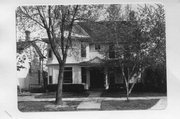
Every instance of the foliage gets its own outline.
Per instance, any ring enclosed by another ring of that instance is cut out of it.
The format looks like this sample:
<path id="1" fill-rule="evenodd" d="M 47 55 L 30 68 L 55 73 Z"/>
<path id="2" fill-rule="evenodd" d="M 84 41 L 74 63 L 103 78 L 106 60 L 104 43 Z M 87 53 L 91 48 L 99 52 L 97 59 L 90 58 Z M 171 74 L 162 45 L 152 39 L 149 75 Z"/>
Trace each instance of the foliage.
<path id="1" fill-rule="evenodd" d="M 152 59 L 153 63 L 150 65 L 154 64 L 158 64 L 161 63 L 165 65 L 166 61 L 165 40 L 165 13 L 163 5 L 159 4 L 154 5 L 156 6 L 149 5 L 141 6 L 139 8 L 139 15 L 138 20 L 142 35 L 142 39 L 145 41 L 141 44 L 142 50 L 142 54 L 150 59 Z"/>
<path id="2" fill-rule="evenodd" d="M 28 67 L 26 66 L 30 64 L 27 64 L 28 62 L 27 56 L 24 54 L 17 54 L 17 71 L 21 71 L 20 70 Z"/>
<path id="3" fill-rule="evenodd" d="M 122 9 L 122 5 L 112 4 L 107 8 L 106 12 L 107 10 L 108 15 L 106 19 L 109 21 L 114 21 L 123 20 Z"/>
<path id="4" fill-rule="evenodd" d="M 139 6 L 138 8 L 138 12 L 136 11 L 132 11 L 132 10 L 129 5 L 125 6 L 127 23 L 118 28 L 116 22 L 113 23 L 116 24 L 107 30 L 113 30 L 114 34 L 119 34 L 123 31 L 123 36 L 117 35 L 111 35 L 110 38 L 115 40 L 113 41 L 115 45 L 114 44 L 113 49 L 115 53 L 115 61 L 114 59 L 112 64 L 111 62 L 108 58 L 107 65 L 112 66 L 112 65 L 121 67 L 121 73 L 123 76 L 125 82 L 127 94 L 127 99 L 133 88 L 138 79 L 142 77 L 141 76 L 143 72 L 147 67 L 151 66 L 155 66 L 155 67 L 159 64 L 163 64 L 164 66 L 166 61 L 165 54 L 165 24 L 164 9 L 162 5 L 158 4 L 157 4 L 153 6 L 151 5 Z M 118 19 L 118 17 L 116 16 L 111 15 L 114 12 L 108 11 L 110 15 L 109 16 L 110 17 L 114 17 L 114 19 L 112 18 L 108 18 L 111 20 Z M 117 7 L 114 5 L 109 7 L 109 9 L 114 9 L 117 14 Z M 132 85 L 130 85 L 130 80 L 131 80 L 134 79 L 134 81 Z M 123 16 L 119 15 L 119 19 Z M 108 57 L 108 55 L 105 56 Z"/>

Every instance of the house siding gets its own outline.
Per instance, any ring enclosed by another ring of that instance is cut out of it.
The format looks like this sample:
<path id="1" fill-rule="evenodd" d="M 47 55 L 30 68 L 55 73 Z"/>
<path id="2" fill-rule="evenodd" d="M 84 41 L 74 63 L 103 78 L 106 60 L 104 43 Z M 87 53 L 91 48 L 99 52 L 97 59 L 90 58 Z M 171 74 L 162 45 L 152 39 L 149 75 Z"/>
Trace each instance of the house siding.
<path id="1" fill-rule="evenodd" d="M 68 50 L 68 56 L 66 60 L 66 64 L 70 64 L 75 63 L 73 64 L 77 63 L 77 64 L 84 61 L 88 61 L 96 57 L 98 57 L 102 59 L 104 58 L 105 53 L 108 49 L 108 45 L 106 44 L 101 44 L 101 48 L 98 52 L 98 50 L 95 50 L 95 44 L 88 44 L 87 42 L 83 42 L 86 46 L 86 57 L 81 57 L 81 45 L 80 43 L 82 42 L 78 42 L 77 44 L 76 42 L 74 46 L 73 44 L 73 48 Z M 58 62 L 53 52 L 52 54 L 52 58 L 48 58 L 47 65 L 56 64 L 58 64 Z"/>

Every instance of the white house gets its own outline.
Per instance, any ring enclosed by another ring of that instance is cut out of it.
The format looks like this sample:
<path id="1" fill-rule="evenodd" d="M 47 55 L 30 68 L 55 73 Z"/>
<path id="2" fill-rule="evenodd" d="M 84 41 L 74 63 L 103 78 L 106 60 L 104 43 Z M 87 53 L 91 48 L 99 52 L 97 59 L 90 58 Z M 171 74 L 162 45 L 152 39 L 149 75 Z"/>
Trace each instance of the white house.
<path id="1" fill-rule="evenodd" d="M 113 23 L 111 22 L 94 22 L 96 23 L 88 22 L 79 22 L 74 25 L 73 29 L 72 40 L 73 38 L 72 44 L 72 48 L 68 50 L 68 55 L 65 67 L 64 76 L 64 84 L 81 84 L 83 85 L 85 89 L 89 90 L 90 89 L 95 89 L 99 88 L 104 89 L 108 89 L 110 85 L 117 84 L 123 84 L 123 80 L 121 74 L 118 69 L 113 71 L 111 67 L 104 65 L 105 58 L 111 60 L 115 58 L 115 54 L 112 49 L 115 40 L 111 39 L 109 36 L 114 34 L 110 34 L 112 33 L 107 34 L 107 29 L 112 28 Z M 57 84 L 58 80 L 58 63 L 56 58 L 52 51 L 51 50 L 49 45 L 48 48 L 48 59 L 47 63 L 48 71 L 48 85 L 55 84 Z M 130 26 L 126 23 L 128 22 L 117 22 L 117 26 L 114 27 L 122 27 L 121 30 L 118 35 L 122 35 L 122 42 L 123 40 L 124 28 L 128 26 L 129 28 Z M 106 23 L 106 26 L 102 25 Z M 110 57 L 105 57 L 105 56 L 109 56 Z M 48 39 L 43 39 L 46 40 Z"/>

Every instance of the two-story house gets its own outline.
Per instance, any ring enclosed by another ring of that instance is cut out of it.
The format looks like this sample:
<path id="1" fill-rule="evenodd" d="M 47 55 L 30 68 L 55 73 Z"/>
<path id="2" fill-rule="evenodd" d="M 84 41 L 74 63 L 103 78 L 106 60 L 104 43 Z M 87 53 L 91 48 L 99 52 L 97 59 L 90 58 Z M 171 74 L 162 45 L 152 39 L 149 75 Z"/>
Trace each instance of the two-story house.
<path id="1" fill-rule="evenodd" d="M 112 67 L 106 66 L 103 61 L 110 60 L 114 58 L 115 58 L 115 53 L 112 46 L 116 45 L 116 40 L 114 36 L 118 35 L 119 39 L 120 37 L 123 43 L 125 40 L 123 36 L 126 32 L 126 28 L 132 26 L 126 21 L 122 21 L 124 22 L 78 22 L 74 25 L 73 29 L 72 38 L 72 46 L 73 47 L 68 50 L 68 55 L 65 67 L 64 74 L 64 85 L 73 84 L 82 84 L 84 87 L 84 89 L 98 89 L 96 88 L 108 89 L 111 84 L 123 84 L 123 80 L 121 74 L 118 70 L 112 70 Z M 58 80 L 58 64 L 57 60 L 50 47 L 49 45 L 48 48 L 48 59 L 47 63 L 48 71 L 48 84 L 57 84 Z M 119 31 L 115 33 L 115 32 L 113 34 L 113 29 L 116 30 L 117 27 Z M 48 39 L 43 39 L 46 40 Z"/>

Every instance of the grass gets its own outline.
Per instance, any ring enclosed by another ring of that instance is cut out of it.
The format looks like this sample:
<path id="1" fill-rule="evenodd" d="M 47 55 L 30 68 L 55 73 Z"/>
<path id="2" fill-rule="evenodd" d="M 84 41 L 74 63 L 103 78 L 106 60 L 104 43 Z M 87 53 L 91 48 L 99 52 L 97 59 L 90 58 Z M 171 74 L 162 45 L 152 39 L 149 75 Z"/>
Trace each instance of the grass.
<path id="1" fill-rule="evenodd" d="M 147 97 L 151 96 L 149 97 L 163 96 L 167 96 L 166 93 L 155 93 L 145 92 L 147 93 L 139 92 L 132 92 L 129 97 Z M 122 97 L 126 97 L 126 93 L 125 92 L 121 92 L 115 91 L 117 92 L 109 91 L 104 91 L 101 95 L 101 97 L 112 97 L 116 98 L 116 97 L 118 98 Z"/>
<path id="2" fill-rule="evenodd" d="M 125 101 L 102 101 L 101 106 L 101 110 L 143 110 L 147 109 L 151 107 L 157 103 L 158 99 L 153 99 L 149 100 L 130 100 L 129 102 Z"/>
<path id="3" fill-rule="evenodd" d="M 18 109 L 23 112 L 35 112 L 50 111 L 73 111 L 77 109 L 75 108 L 79 105 L 80 101 L 68 101 L 64 102 L 69 106 L 65 107 L 64 107 L 56 109 L 51 110 L 47 108 L 45 108 L 45 106 L 50 105 L 54 105 L 54 102 L 52 101 L 25 101 L 27 102 L 21 101 L 23 102 L 18 102 Z"/>
<path id="4" fill-rule="evenodd" d="M 88 97 L 89 95 L 89 93 L 87 92 L 63 92 L 63 98 L 75 98 L 84 97 Z M 50 92 L 48 93 L 44 93 L 40 95 L 36 95 L 35 98 L 55 98 L 56 97 L 56 93 L 54 92 Z"/>

